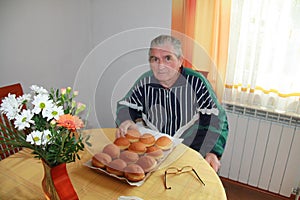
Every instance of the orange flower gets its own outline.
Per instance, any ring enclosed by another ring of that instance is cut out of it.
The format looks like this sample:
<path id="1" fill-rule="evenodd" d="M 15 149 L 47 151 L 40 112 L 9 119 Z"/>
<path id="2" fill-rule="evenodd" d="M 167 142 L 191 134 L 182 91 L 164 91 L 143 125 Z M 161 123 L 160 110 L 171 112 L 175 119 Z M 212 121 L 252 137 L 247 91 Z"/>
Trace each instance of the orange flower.
<path id="1" fill-rule="evenodd" d="M 84 127 L 84 125 L 83 121 L 77 116 L 72 117 L 74 118 L 74 122 L 75 122 L 76 129 L 79 129 Z"/>
<path id="2" fill-rule="evenodd" d="M 74 130 L 79 129 L 83 127 L 84 125 L 82 120 L 77 116 L 73 116 L 69 114 L 64 114 L 66 115 L 61 115 L 58 120 L 57 122 L 57 126 L 61 126 L 66 128 L 72 131 L 76 131 Z"/>

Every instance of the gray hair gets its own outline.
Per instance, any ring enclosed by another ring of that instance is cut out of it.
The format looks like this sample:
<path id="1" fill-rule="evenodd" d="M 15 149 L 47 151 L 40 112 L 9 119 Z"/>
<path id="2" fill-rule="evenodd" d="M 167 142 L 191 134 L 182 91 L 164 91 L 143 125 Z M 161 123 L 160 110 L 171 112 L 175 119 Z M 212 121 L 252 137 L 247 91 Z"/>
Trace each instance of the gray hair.
<path id="1" fill-rule="evenodd" d="M 160 35 L 152 40 L 150 45 L 149 54 L 150 57 L 150 51 L 151 53 L 152 48 L 156 47 L 160 47 L 167 43 L 171 44 L 174 48 L 175 52 L 172 52 L 179 58 L 183 56 L 181 43 L 180 40 L 172 36 L 168 35 Z"/>

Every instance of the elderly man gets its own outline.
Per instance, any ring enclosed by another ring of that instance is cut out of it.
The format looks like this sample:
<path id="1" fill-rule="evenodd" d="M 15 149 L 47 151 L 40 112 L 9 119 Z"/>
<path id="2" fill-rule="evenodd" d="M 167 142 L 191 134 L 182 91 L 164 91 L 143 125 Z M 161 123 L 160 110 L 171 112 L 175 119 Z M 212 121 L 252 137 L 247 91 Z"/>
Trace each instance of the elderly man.
<path id="1" fill-rule="evenodd" d="M 119 136 L 125 134 L 128 129 L 137 129 L 136 121 L 141 119 L 148 128 L 164 133 L 174 137 L 183 138 L 183 143 L 200 152 L 215 171 L 219 170 L 220 164 L 219 160 L 224 150 L 228 132 L 228 126 L 226 114 L 217 99 L 208 81 L 199 73 L 191 69 L 182 66 L 183 58 L 181 44 L 179 40 L 171 36 L 166 35 L 162 35 L 152 40 L 149 52 L 149 61 L 151 70 L 142 75 L 123 99 L 118 102 L 117 109 L 117 117 L 116 122 L 119 128 L 116 134 Z"/>

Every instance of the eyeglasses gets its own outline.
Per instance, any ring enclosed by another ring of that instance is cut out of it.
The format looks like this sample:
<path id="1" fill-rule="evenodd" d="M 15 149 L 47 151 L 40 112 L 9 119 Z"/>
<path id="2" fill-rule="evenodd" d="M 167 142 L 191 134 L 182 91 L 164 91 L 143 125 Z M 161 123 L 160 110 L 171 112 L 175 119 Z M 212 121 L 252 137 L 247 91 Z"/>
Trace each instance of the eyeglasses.
<path id="1" fill-rule="evenodd" d="M 164 181 L 165 189 L 171 189 L 171 187 L 167 187 L 167 174 L 177 174 L 175 175 L 187 172 L 193 171 L 201 183 L 205 186 L 205 184 L 199 176 L 194 168 L 190 166 L 185 166 L 181 168 L 174 167 L 170 167 L 165 170 Z"/>

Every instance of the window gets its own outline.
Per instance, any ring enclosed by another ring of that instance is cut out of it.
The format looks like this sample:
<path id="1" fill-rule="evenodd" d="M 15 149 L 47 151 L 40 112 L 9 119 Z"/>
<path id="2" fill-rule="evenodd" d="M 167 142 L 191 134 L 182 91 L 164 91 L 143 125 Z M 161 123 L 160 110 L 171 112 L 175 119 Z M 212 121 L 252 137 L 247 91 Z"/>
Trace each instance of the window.
<path id="1" fill-rule="evenodd" d="M 252 1 L 246 0 L 232 0 L 229 48 L 224 101 L 239 104 L 244 104 L 250 106 L 257 106 L 263 109 L 270 109 L 279 112 L 300 114 L 300 59 L 300 0 L 256 0 Z"/>

